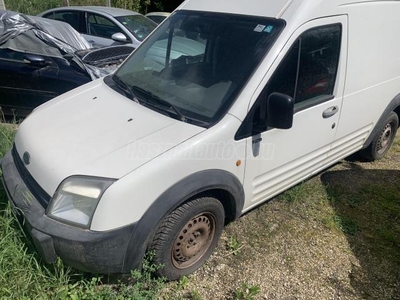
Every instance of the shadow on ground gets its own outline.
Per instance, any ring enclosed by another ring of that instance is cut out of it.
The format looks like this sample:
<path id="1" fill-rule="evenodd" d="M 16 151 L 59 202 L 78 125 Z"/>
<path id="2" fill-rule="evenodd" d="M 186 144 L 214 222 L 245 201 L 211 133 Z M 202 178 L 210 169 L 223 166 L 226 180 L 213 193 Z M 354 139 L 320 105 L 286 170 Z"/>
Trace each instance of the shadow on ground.
<path id="1" fill-rule="evenodd" d="M 362 165 L 349 162 L 350 170 L 328 171 L 320 176 L 327 188 L 327 192 L 332 206 L 335 211 L 335 224 L 343 231 L 356 258 L 353 263 L 350 278 L 351 284 L 355 291 L 365 299 L 400 299 L 400 170 L 377 170 L 363 169 Z"/>

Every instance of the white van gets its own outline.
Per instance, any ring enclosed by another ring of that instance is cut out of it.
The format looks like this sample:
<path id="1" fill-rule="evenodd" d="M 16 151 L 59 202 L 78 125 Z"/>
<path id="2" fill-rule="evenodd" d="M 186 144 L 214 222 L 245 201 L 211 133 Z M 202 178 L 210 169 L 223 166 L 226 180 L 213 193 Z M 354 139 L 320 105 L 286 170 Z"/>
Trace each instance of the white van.
<path id="1" fill-rule="evenodd" d="M 369 160 L 379 159 L 388 151 L 399 125 L 400 103 L 400 1 L 320 0 L 254 0 L 242 1 L 188 0 L 163 22 L 114 74 L 73 90 L 41 106 L 21 124 L 12 150 L 2 159 L 3 180 L 10 200 L 17 214 L 24 217 L 26 226 L 45 261 L 51 263 L 59 256 L 67 263 L 82 270 L 104 273 L 124 273 L 139 267 L 146 251 L 155 251 L 154 261 L 165 266 L 158 272 L 172 280 L 191 273 L 202 265 L 216 246 L 224 225 L 259 204 L 355 152 L 360 151 Z"/>

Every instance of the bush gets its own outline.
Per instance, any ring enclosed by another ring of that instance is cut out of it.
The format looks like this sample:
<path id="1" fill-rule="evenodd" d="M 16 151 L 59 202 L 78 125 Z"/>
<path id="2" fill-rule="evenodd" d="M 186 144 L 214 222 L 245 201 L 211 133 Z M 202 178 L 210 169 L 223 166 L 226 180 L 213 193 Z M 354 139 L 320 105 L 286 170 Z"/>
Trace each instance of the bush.
<path id="1" fill-rule="evenodd" d="M 36 15 L 46 10 L 53 8 L 65 6 L 79 6 L 84 5 L 93 6 L 91 5 L 100 6 L 105 6 L 107 2 L 106 0 L 5 0 L 6 9 L 30 15 Z M 111 6 L 121 8 L 142 12 L 146 12 L 147 8 L 150 4 L 150 0 L 111 0 Z"/>

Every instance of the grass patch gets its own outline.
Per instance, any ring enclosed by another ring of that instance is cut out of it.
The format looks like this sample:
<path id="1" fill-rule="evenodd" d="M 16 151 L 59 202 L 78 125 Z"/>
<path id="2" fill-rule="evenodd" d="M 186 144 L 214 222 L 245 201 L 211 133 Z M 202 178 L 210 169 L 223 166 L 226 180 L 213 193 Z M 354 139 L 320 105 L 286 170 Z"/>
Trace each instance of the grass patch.
<path id="1" fill-rule="evenodd" d="M 235 257 L 238 254 L 242 247 L 242 246 L 238 240 L 233 236 L 231 236 L 227 242 L 227 244 L 226 246 L 228 251 L 234 255 Z"/>
<path id="2" fill-rule="evenodd" d="M 250 285 L 244 282 L 243 282 L 239 288 L 234 291 L 234 299 L 237 300 L 253 300 L 260 292 L 260 287 L 255 285 Z"/>
<path id="3" fill-rule="evenodd" d="M 335 215 L 334 218 L 334 223 L 337 228 L 343 232 L 352 235 L 354 235 L 359 229 L 355 221 L 349 218 L 343 216 L 337 215 Z"/>
<path id="4" fill-rule="evenodd" d="M 400 232 L 399 227 L 400 205 L 400 196 L 399 179 L 397 184 L 387 184 L 383 174 L 382 183 L 372 182 L 367 182 L 362 186 L 357 189 L 351 189 L 339 186 L 335 188 L 330 188 L 331 199 L 332 203 L 336 210 L 335 219 L 339 229 L 346 233 L 353 235 L 358 231 L 363 235 L 374 240 L 371 246 L 376 245 L 379 249 L 384 245 L 391 245 L 396 248 L 400 248 Z M 374 170 L 370 172 L 373 172 L 389 175 L 387 174 L 390 172 Z M 392 171 L 398 173 L 400 176 L 400 171 Z"/>
<path id="5" fill-rule="evenodd" d="M 316 178 L 311 179 L 293 187 L 280 195 L 277 200 L 286 204 L 289 212 L 298 218 L 305 220 L 305 222 L 314 222 L 330 229 L 338 229 L 338 223 L 335 219 L 335 212 L 330 203 L 329 194 L 328 194 L 325 186 Z"/>
<path id="6" fill-rule="evenodd" d="M 15 125 L 9 124 L 4 124 L 0 123 L 0 158 L 2 158 L 11 147 L 14 139 L 15 133 Z"/>
<path id="7" fill-rule="evenodd" d="M 345 233 L 352 250 L 359 262 L 359 266 L 353 266 L 351 277 L 353 286 L 366 298 L 375 298 L 388 299 L 397 293 L 396 288 L 400 274 L 400 258 L 399 254 L 400 244 L 400 170 L 348 170 L 344 171 L 329 171 L 323 176 L 323 180 L 327 185 L 331 204 L 335 211 L 334 221 L 338 229 Z"/>

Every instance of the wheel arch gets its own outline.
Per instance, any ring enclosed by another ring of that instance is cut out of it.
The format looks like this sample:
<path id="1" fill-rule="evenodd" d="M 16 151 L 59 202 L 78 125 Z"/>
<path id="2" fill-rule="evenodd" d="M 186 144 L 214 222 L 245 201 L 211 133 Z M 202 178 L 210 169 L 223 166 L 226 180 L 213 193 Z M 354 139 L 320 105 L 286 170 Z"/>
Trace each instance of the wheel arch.
<path id="1" fill-rule="evenodd" d="M 397 115 L 399 118 L 400 120 L 400 103 L 398 107 L 397 105 L 397 108 L 394 109 L 394 111 Z"/>
<path id="2" fill-rule="evenodd" d="M 140 268 L 142 260 L 146 252 L 149 243 L 153 237 L 156 229 L 162 219 L 182 204 L 195 198 L 209 196 L 217 198 L 222 204 L 224 208 L 226 216 L 226 223 L 233 221 L 240 216 L 244 205 L 244 192 L 242 184 L 236 176 L 224 170 L 205 170 L 190 175 L 184 178 L 172 186 L 156 199 L 142 217 L 136 224 L 131 236 L 124 260 L 123 272 L 129 272 L 131 269 Z"/>
<path id="3" fill-rule="evenodd" d="M 371 143 L 375 136 L 380 132 L 381 128 L 383 128 L 386 118 L 393 110 L 398 116 L 400 120 L 400 94 L 398 94 L 389 104 L 383 112 L 377 123 L 376 123 L 374 128 L 368 138 L 364 144 L 362 149 L 366 149 Z"/>

